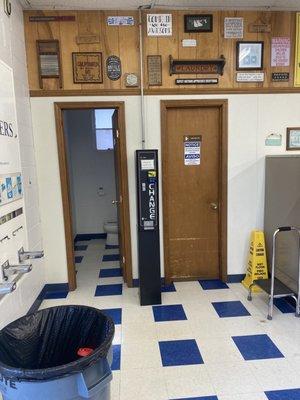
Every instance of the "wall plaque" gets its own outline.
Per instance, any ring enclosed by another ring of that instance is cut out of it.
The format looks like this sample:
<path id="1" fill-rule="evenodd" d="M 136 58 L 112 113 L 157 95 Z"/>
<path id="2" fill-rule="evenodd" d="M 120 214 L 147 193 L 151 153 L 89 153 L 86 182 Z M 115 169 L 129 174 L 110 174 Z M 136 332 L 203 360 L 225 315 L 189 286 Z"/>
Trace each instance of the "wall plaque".
<path id="1" fill-rule="evenodd" d="M 62 16 L 30 16 L 29 19 L 30 22 L 66 22 L 75 21 L 75 16 L 73 15 L 66 15 Z"/>
<path id="2" fill-rule="evenodd" d="M 290 77 L 290 74 L 287 72 L 276 72 L 272 73 L 272 81 L 275 82 L 288 82 Z"/>
<path id="3" fill-rule="evenodd" d="M 134 26 L 135 22 L 134 17 L 132 16 L 111 16 L 107 17 L 107 25 L 110 26 Z"/>
<path id="4" fill-rule="evenodd" d="M 62 79 L 60 59 L 60 55 L 59 40 L 37 40 L 36 44 L 37 46 L 38 67 L 39 71 L 39 80 L 40 88 L 43 89 L 43 79 L 51 78 L 55 78 L 59 79 L 59 87 L 62 88 Z"/>
<path id="5" fill-rule="evenodd" d="M 249 24 L 248 29 L 250 33 L 266 33 L 271 32 L 272 27 L 271 24 L 266 23 L 263 21 L 259 21 Z"/>
<path id="6" fill-rule="evenodd" d="M 218 78 L 197 78 L 195 79 L 176 79 L 175 82 L 178 85 L 186 85 L 203 84 L 218 84 L 219 80 Z"/>
<path id="7" fill-rule="evenodd" d="M 126 74 L 125 75 L 125 86 L 128 87 L 137 87 L 139 84 L 139 80 L 137 75 L 133 73 L 128 73 Z"/>
<path id="8" fill-rule="evenodd" d="M 96 52 L 76 52 L 72 53 L 73 67 L 73 77 L 74 83 L 103 83 L 102 53 Z"/>
<path id="9" fill-rule="evenodd" d="M 92 34 L 88 35 L 81 35 L 76 37 L 76 43 L 79 44 L 90 44 L 99 43 L 100 41 L 100 36 L 96 34 Z"/>
<path id="10" fill-rule="evenodd" d="M 187 32 L 212 32 L 213 30 L 213 15 L 211 14 L 200 14 L 192 15 L 186 14 L 188 15 L 184 15 L 184 31 Z"/>
<path id="11" fill-rule="evenodd" d="M 228 17 L 224 18 L 224 38 L 227 39 L 242 39 L 244 34 L 244 18 L 238 17 Z"/>
<path id="12" fill-rule="evenodd" d="M 288 67 L 290 64 L 290 38 L 288 37 L 273 37 L 271 43 L 271 66 L 274 67 Z"/>
<path id="13" fill-rule="evenodd" d="M 148 85 L 151 86 L 161 86 L 162 84 L 162 60 L 161 55 L 148 55 L 147 58 L 148 78 Z"/>
<path id="14" fill-rule="evenodd" d="M 147 35 L 150 36 L 172 36 L 172 14 L 147 14 Z"/>
<path id="15" fill-rule="evenodd" d="M 263 82 L 264 80 L 264 72 L 238 72 L 236 75 L 236 81 L 239 82 Z"/>
<path id="16" fill-rule="evenodd" d="M 218 59 L 208 60 L 174 60 L 170 54 L 169 58 L 170 64 L 170 75 L 177 74 L 216 74 L 223 75 L 223 70 L 226 62 L 224 56 L 222 56 Z"/>
<path id="17" fill-rule="evenodd" d="M 120 79 L 120 78 L 122 74 L 121 65 L 121 61 L 119 57 L 112 55 L 113 56 L 109 56 L 106 61 L 106 67 L 107 75 L 109 79 L 114 81 Z"/>

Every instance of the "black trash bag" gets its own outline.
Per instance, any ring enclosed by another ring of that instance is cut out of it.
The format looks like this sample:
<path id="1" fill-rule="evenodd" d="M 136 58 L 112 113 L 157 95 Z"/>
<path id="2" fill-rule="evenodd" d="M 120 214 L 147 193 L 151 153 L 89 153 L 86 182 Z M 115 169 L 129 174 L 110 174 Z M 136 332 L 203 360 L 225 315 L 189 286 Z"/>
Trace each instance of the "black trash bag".
<path id="1" fill-rule="evenodd" d="M 100 310 L 85 306 L 59 306 L 42 310 L 23 317 L 13 322 L 0 331 L 0 374 L 9 379 L 21 380 L 46 380 L 83 371 L 101 358 L 106 358 L 114 336 L 114 324 L 111 318 L 103 314 Z M 80 358 L 77 353 L 79 349 L 84 347 L 90 348 L 94 350 L 90 356 Z"/>

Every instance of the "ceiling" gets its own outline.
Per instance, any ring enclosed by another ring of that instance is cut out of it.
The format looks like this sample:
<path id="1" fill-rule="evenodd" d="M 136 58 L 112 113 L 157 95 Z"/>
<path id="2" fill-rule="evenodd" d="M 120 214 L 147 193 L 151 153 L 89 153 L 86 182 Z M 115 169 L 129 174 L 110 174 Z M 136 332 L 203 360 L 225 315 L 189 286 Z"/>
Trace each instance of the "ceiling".
<path id="1" fill-rule="evenodd" d="M 63 9 L 67 10 L 76 9 L 101 9 L 99 10 L 108 9 L 110 10 L 115 9 L 123 10 L 128 9 L 136 9 L 140 6 L 153 5 L 154 7 L 165 8 L 177 8 L 184 9 L 193 8 L 212 9 L 216 8 L 221 9 L 248 9 L 293 10 L 300 11 L 300 0 L 19 0 L 25 9 L 46 9 L 44 10 Z"/>

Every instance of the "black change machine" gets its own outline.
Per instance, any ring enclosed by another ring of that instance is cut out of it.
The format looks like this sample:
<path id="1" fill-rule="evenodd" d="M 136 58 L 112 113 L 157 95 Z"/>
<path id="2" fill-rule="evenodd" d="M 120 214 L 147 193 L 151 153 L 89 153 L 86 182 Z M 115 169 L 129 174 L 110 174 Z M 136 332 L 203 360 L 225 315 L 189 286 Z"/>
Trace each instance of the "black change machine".
<path id="1" fill-rule="evenodd" d="M 161 284 L 160 261 L 159 219 L 159 203 L 158 180 L 158 150 L 136 150 L 136 157 L 137 187 L 137 198 L 138 252 L 139 275 L 140 295 L 140 301 L 141 305 L 161 304 Z"/>

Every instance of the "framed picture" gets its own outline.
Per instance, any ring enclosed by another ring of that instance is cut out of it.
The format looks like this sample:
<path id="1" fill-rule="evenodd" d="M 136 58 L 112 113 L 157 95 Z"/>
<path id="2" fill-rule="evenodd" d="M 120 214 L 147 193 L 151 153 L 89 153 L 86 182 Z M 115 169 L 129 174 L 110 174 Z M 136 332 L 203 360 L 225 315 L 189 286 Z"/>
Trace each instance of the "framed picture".
<path id="1" fill-rule="evenodd" d="M 195 15 L 184 15 L 184 22 L 185 32 L 187 33 L 192 32 L 212 32 L 213 30 L 213 15 L 211 14 L 199 14 Z"/>
<path id="2" fill-rule="evenodd" d="M 300 150 L 300 127 L 294 127 L 290 128 L 287 128 L 286 143 L 286 150 Z"/>
<path id="3" fill-rule="evenodd" d="M 236 70 L 259 70 L 263 69 L 263 56 L 264 42 L 262 41 L 244 42 L 246 41 L 238 41 L 236 45 Z"/>
<path id="4" fill-rule="evenodd" d="M 102 53 L 98 52 L 72 52 L 73 68 L 73 77 L 74 83 L 103 83 Z"/>

